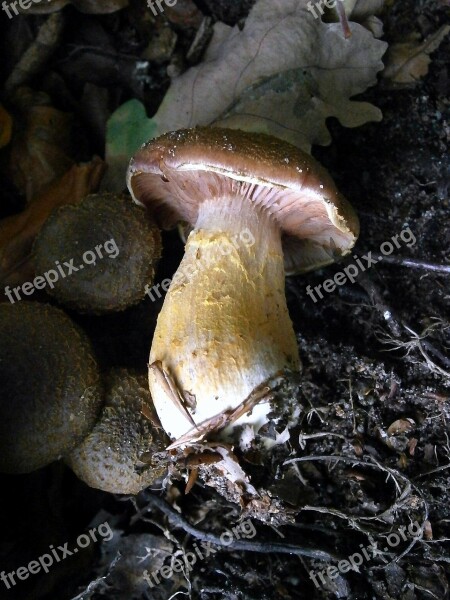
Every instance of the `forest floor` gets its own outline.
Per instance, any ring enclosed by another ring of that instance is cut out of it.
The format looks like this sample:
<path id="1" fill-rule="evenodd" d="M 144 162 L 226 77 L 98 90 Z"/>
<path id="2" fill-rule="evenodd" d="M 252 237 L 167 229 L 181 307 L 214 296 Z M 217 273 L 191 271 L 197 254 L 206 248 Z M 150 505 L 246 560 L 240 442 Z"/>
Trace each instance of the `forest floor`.
<path id="1" fill-rule="evenodd" d="M 380 254 L 381 245 L 407 230 L 400 246 L 387 258 L 359 275 L 354 285 L 345 285 L 315 301 L 306 293 L 354 261 L 354 257 L 306 275 L 286 279 L 288 305 L 298 339 L 303 369 L 298 395 L 303 410 L 298 427 L 268 465 L 247 465 L 254 481 L 278 498 L 291 523 L 272 525 L 253 519 L 246 540 L 260 543 L 259 551 L 219 548 L 184 573 L 176 573 L 152 587 L 143 578 L 143 570 L 158 571 L 165 558 L 183 549 L 190 552 L 205 532 L 219 534 L 239 525 L 240 508 L 200 481 L 185 495 L 185 480 L 173 480 L 162 505 L 153 502 L 151 489 L 134 498 L 116 497 L 84 486 L 64 465 L 55 464 L 27 476 L 1 476 L 0 549 L 4 555 L 0 570 L 10 571 L 44 553 L 52 543 L 71 540 L 89 527 L 107 520 L 114 531 L 114 539 L 97 544 L 53 566 L 47 575 L 32 577 L 7 590 L 0 585 L 0 599 L 41 600 L 122 600 L 185 597 L 204 600 L 372 599 L 421 600 L 449 598 L 450 571 L 450 323 L 450 276 L 432 265 L 450 266 L 450 158 L 447 150 L 450 139 L 450 40 L 448 36 L 432 55 L 428 75 L 409 88 L 391 89 L 383 80 L 360 97 L 383 110 L 383 121 L 348 130 L 331 119 L 332 145 L 312 149 L 359 214 L 362 231 L 353 255 Z M 88 47 L 99 34 L 121 40 L 121 52 L 135 50 L 127 15 L 83 15 L 70 8 L 74 22 L 49 65 L 42 90 L 56 86 L 55 103 L 60 110 L 81 111 L 79 160 L 102 153 L 102 131 L 87 114 L 94 109 L 81 93 L 85 81 L 112 89 L 109 100 L 115 106 L 129 97 L 140 97 L 151 115 L 161 102 L 169 82 L 166 71 L 171 51 L 160 47 L 162 57 L 145 89 L 134 90 L 125 73 L 94 53 L 75 58 L 70 44 Z M 91 336 L 103 366 L 147 367 L 149 334 L 161 305 L 147 300 L 121 314 L 98 318 L 72 315 Z M 384 16 L 385 39 L 390 43 L 403 40 L 416 31 L 425 37 L 449 21 L 449 2 L 434 0 L 402 0 L 390 5 Z M 19 39 L 4 61 L 4 74 L 14 64 L 26 37 L 44 17 L 35 16 L 4 23 L 8 40 Z M 204 12 L 233 24 L 245 16 L 249 2 L 225 1 L 201 5 Z M 184 249 L 176 233 L 166 233 L 158 281 L 173 273 Z M 24 200 L 7 181 L 0 210 L 3 216 L 19 211 Z M 177 56 L 187 52 L 194 34 L 190 28 L 168 23 L 178 33 Z M 275 543 L 315 549 L 334 556 L 291 554 L 271 546 Z M 359 571 L 328 568 L 358 554 Z"/>

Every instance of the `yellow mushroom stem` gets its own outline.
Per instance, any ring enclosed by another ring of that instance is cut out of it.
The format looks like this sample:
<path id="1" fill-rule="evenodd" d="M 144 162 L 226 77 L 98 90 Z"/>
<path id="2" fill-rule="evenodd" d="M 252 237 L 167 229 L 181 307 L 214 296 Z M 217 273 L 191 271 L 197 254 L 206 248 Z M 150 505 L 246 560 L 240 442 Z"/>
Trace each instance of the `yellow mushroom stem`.
<path id="1" fill-rule="evenodd" d="M 298 371 L 300 367 L 297 344 L 285 299 L 285 278 L 280 229 L 273 216 L 252 201 L 241 197 L 204 200 L 200 206 L 197 222 L 187 241 L 184 257 L 172 281 L 159 316 L 150 355 L 150 364 L 159 361 L 185 399 L 192 421 L 176 404 L 161 381 L 150 373 L 150 391 L 163 428 L 173 438 L 177 439 L 193 428 L 192 420 L 197 424 L 239 405 L 261 384 L 283 369 Z M 264 400 L 232 425 L 250 423 L 256 432 L 267 420 L 270 403 Z"/>

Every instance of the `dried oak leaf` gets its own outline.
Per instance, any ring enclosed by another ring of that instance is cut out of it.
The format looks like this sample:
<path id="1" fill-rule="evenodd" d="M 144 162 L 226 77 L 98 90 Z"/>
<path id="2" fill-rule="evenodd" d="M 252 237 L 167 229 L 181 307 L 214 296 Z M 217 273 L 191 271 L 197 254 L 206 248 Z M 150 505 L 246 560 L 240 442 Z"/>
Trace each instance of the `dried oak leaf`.
<path id="1" fill-rule="evenodd" d="M 51 212 L 59 206 L 78 203 L 88 194 L 97 191 L 106 166 L 97 156 L 89 163 L 72 166 L 63 176 L 56 180 L 20 213 L 0 220 L 0 285 L 19 285 L 33 278 L 34 274 L 30 253 L 34 239 Z"/>
<path id="2" fill-rule="evenodd" d="M 387 45 L 358 23 L 350 22 L 352 36 L 345 40 L 340 23 L 325 23 L 308 12 L 308 0 L 259 0 L 253 7 L 242 30 L 219 23 L 215 24 L 213 37 L 202 62 L 174 79 L 155 117 L 149 120 L 143 113 L 135 121 L 140 121 L 139 134 L 132 138 L 123 124 L 124 115 L 128 112 L 128 102 L 109 121 L 107 139 L 107 159 L 116 165 L 123 162 L 123 156 L 130 156 L 143 141 L 141 130 L 154 137 L 168 131 L 199 125 L 215 124 L 226 127 L 265 132 L 294 144 L 309 152 L 312 144 L 329 144 L 331 139 L 326 123 L 327 117 L 334 116 L 346 127 L 357 127 L 367 122 L 381 120 L 381 111 L 369 103 L 352 101 L 351 97 L 362 92 L 375 83 L 377 72 L 383 68 L 382 58 Z M 136 101 L 132 101 L 132 114 L 137 115 Z"/>
<path id="3" fill-rule="evenodd" d="M 393 87 L 413 87 L 423 77 L 427 74 L 431 60 L 429 55 L 437 49 L 445 37 L 450 31 L 450 26 L 447 25 L 442 27 L 421 43 L 416 40 L 393 44 L 389 49 L 386 56 L 386 68 L 382 74 L 384 78 Z"/>
<path id="4" fill-rule="evenodd" d="M 355 127 L 367 122 L 381 119 L 381 112 L 369 103 L 351 101 L 350 98 L 376 83 L 376 73 L 384 67 L 381 58 L 388 44 L 374 38 L 372 34 L 357 23 L 350 22 L 351 39 L 344 39 L 340 25 L 336 23 L 326 23 L 314 18 L 307 8 L 308 0 L 259 0 L 252 9 L 242 31 L 218 23 L 203 62 L 174 80 L 155 118 L 156 135 L 172 129 L 217 123 L 222 126 L 270 133 L 309 151 L 312 144 L 328 144 L 331 140 L 325 121 L 330 115 L 338 118 L 346 127 Z"/>

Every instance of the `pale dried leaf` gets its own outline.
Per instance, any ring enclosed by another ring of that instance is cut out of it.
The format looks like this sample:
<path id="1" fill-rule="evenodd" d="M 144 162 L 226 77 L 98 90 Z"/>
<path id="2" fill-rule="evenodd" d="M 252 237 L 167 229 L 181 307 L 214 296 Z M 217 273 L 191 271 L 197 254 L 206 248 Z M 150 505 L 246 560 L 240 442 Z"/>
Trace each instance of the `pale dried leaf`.
<path id="1" fill-rule="evenodd" d="M 383 77 L 390 82 L 393 87 L 413 87 L 423 77 L 427 74 L 431 60 L 429 55 L 437 49 L 445 37 L 450 31 L 450 26 L 443 26 L 437 31 L 428 37 L 424 42 L 412 41 L 393 44 L 389 49 L 386 58 L 386 67 L 383 73 Z"/>
<path id="2" fill-rule="evenodd" d="M 174 80 L 155 118 L 157 135 L 169 130 L 214 123 L 229 127 L 268 132 L 308 150 L 313 143 L 324 144 L 330 143 L 330 136 L 324 120 L 331 116 L 338 118 L 345 126 L 354 127 L 381 118 L 381 112 L 370 104 L 351 101 L 351 97 L 362 92 L 376 82 L 376 74 L 383 66 L 381 59 L 387 47 L 386 43 L 376 40 L 371 33 L 358 24 L 351 23 L 352 36 L 348 41 L 344 39 L 340 25 L 336 23 L 324 23 L 307 11 L 307 0 L 259 0 L 251 12 L 242 31 L 219 24 L 215 26 L 214 36 L 202 63 Z"/>
<path id="3" fill-rule="evenodd" d="M 144 107 L 134 99 L 115 112 L 108 123 L 107 142 L 107 161 L 116 178 L 107 177 L 106 190 L 122 189 L 128 159 L 144 141 L 145 131 L 149 139 L 170 131 L 200 125 L 214 125 L 268 133 L 310 152 L 312 144 L 330 144 L 331 138 L 325 121 L 333 115 L 346 127 L 356 127 L 370 121 L 379 121 L 382 117 L 380 110 L 368 103 L 350 100 L 376 82 L 377 72 L 383 68 L 382 57 L 387 47 L 386 43 L 378 40 L 360 24 L 350 22 L 352 37 L 345 40 L 340 23 L 325 23 L 307 10 L 308 0 L 258 0 L 247 18 L 243 30 L 220 23 L 215 24 L 213 37 L 202 62 L 174 79 L 155 118 L 147 120 Z M 373 0 L 372 6 L 378 7 L 380 0 Z M 135 126 L 130 130 L 130 119 Z M 371 16 L 365 11 L 366 20 Z"/>

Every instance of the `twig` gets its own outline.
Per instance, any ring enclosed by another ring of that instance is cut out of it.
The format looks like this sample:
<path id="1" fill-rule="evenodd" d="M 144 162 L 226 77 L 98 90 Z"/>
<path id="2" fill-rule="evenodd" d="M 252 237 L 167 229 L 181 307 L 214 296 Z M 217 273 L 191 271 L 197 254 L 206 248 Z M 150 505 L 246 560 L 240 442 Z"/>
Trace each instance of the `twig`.
<path id="1" fill-rule="evenodd" d="M 442 465 L 433 469 L 420 474 L 414 477 L 413 480 L 416 480 L 434 473 L 442 471 L 448 469 L 450 466 L 450 464 L 445 464 L 447 465 Z"/>
<path id="2" fill-rule="evenodd" d="M 429 342 L 425 339 L 424 338 L 421 342 L 422 346 L 427 349 L 429 353 L 433 355 L 437 358 L 449 369 L 450 369 L 450 359 L 448 358 L 444 355 Z"/>
<path id="3" fill-rule="evenodd" d="M 368 273 L 361 273 L 358 277 L 358 282 L 368 295 L 375 309 L 380 312 L 387 323 L 391 333 L 397 340 L 386 339 L 385 343 L 390 344 L 395 349 L 399 349 L 402 347 L 408 348 L 408 354 L 413 346 L 417 348 L 422 355 L 430 369 L 448 378 L 450 374 L 431 360 L 424 347 L 425 346 L 429 353 L 435 356 L 442 361 L 445 366 L 450 369 L 450 360 L 446 357 L 428 341 L 424 342 L 425 334 L 419 335 L 410 327 L 395 315 L 394 311 L 387 305 L 380 291 Z M 413 339 L 408 342 L 400 342 L 402 329 L 413 335 Z"/>
<path id="4" fill-rule="evenodd" d="M 436 263 L 431 263 L 424 261 L 410 258 L 402 257 L 397 257 L 381 255 L 375 255 L 375 258 L 380 261 L 380 265 L 384 263 L 388 265 L 400 266 L 422 270 L 442 273 L 447 275 L 450 274 L 450 265 L 444 265 Z"/>
<path id="5" fill-rule="evenodd" d="M 413 349 L 418 349 L 423 358 L 424 358 L 427 365 L 432 372 L 437 373 L 445 377 L 450 377 L 450 372 L 442 368 L 434 362 L 427 353 L 424 347 L 423 341 L 428 334 L 435 329 L 439 323 L 428 327 L 425 331 L 419 334 L 410 327 L 403 323 L 402 325 L 405 329 L 412 337 L 409 341 L 405 342 L 388 338 L 382 341 L 386 344 L 391 346 L 391 350 L 405 349 L 406 355 L 407 357 Z M 448 364 L 447 359 L 440 352 L 432 346 L 430 342 L 427 342 L 427 347 L 430 353 L 434 354 L 436 356 L 442 356 L 446 364 Z"/>
<path id="6" fill-rule="evenodd" d="M 174 523 L 195 538 L 220 546 L 229 551 L 240 551 L 264 553 L 273 553 L 292 554 L 300 556 L 305 556 L 323 561 L 338 560 L 342 557 L 323 550 L 290 544 L 286 544 L 277 542 L 259 542 L 251 540 L 234 540 L 230 543 L 225 544 L 218 535 L 211 533 L 205 532 L 192 525 L 169 504 L 163 499 L 155 495 L 147 493 L 145 498 L 149 505 L 160 510 Z"/>
<path id="7" fill-rule="evenodd" d="M 320 438 L 333 436 L 344 440 L 348 439 L 344 435 L 331 432 L 319 432 L 310 434 L 306 434 L 301 432 L 299 435 L 299 444 L 301 449 L 304 450 L 306 446 L 305 440 Z"/>
<path id="8" fill-rule="evenodd" d="M 363 533 L 368 534 L 356 521 L 383 521 L 384 517 L 391 514 L 405 503 L 413 488 L 421 499 L 424 505 L 424 522 L 428 517 L 428 512 L 426 502 L 423 498 L 418 489 L 416 489 L 408 478 L 397 471 L 381 464 L 375 458 L 371 457 L 366 461 L 346 456 L 326 455 L 312 455 L 285 460 L 283 465 L 301 462 L 318 461 L 331 461 L 337 463 L 341 461 L 364 467 L 372 468 L 376 468 L 387 473 L 388 477 L 392 477 L 398 493 L 397 499 L 392 505 L 382 512 L 371 516 L 361 516 L 355 517 L 334 509 L 330 509 L 322 507 L 305 506 L 300 510 L 310 510 L 320 512 L 326 512 L 347 520 L 354 528 Z M 403 490 L 397 480 L 403 481 L 404 486 Z"/>
<path id="9" fill-rule="evenodd" d="M 94 592 L 98 591 L 102 586 L 106 586 L 106 580 L 120 560 L 122 555 L 118 552 L 114 559 L 110 564 L 106 575 L 99 577 L 90 583 L 86 589 L 71 600 L 88 600 Z"/>
<path id="10" fill-rule="evenodd" d="M 401 335 L 401 327 L 400 323 L 394 315 L 392 311 L 385 302 L 381 293 L 371 277 L 366 273 L 360 273 L 357 280 L 361 287 L 365 290 L 373 305 L 383 316 L 393 336 L 399 338 Z"/>

